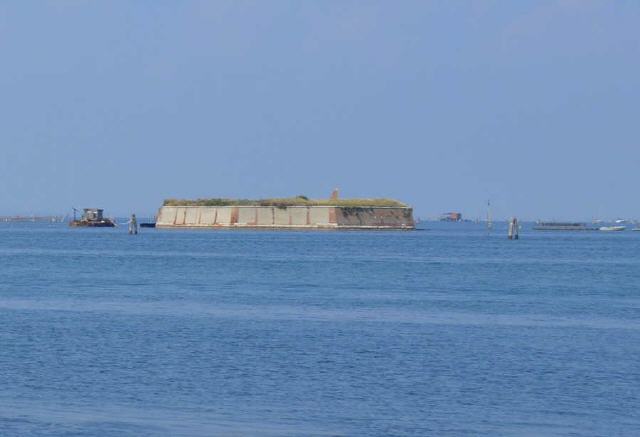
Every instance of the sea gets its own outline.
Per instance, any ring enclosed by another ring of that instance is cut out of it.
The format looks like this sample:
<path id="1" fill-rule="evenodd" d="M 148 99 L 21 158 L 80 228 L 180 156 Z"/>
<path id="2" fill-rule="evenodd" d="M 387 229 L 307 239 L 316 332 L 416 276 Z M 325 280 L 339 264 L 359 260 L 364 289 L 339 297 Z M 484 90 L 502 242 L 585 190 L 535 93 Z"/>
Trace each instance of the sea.
<path id="1" fill-rule="evenodd" d="M 481 223 L 422 223 L 417 231 L 203 231 L 144 229 L 132 237 L 123 226 L 113 229 L 72 229 L 63 224 L 1 223 L 0 228 L 0 435 L 7 436 L 635 436 L 640 435 L 640 232 L 539 232 L 525 224 L 518 241 L 508 241 L 506 223 L 497 224 L 490 234 Z"/>

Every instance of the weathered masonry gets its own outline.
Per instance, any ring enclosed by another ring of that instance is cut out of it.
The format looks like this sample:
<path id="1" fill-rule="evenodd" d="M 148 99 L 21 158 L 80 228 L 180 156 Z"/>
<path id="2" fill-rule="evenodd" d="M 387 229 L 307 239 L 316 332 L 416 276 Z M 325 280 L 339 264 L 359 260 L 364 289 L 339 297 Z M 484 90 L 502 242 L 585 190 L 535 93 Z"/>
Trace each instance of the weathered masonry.
<path id="1" fill-rule="evenodd" d="M 160 208 L 157 218 L 156 227 L 161 228 L 272 228 L 295 229 L 387 229 L 410 230 L 415 228 L 412 208 L 405 206 L 297 206 L 237 206 L 233 205 L 221 206 L 165 205 Z"/>

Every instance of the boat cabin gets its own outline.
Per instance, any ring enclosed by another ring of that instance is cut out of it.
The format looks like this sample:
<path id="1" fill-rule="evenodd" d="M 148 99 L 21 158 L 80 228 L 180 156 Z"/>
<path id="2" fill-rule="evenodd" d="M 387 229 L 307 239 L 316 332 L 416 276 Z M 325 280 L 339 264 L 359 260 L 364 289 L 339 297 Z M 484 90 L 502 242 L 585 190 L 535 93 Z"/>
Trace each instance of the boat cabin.
<path id="1" fill-rule="evenodd" d="M 103 209 L 93 208 L 84 208 L 83 211 L 82 220 L 91 221 L 102 221 L 103 219 Z"/>

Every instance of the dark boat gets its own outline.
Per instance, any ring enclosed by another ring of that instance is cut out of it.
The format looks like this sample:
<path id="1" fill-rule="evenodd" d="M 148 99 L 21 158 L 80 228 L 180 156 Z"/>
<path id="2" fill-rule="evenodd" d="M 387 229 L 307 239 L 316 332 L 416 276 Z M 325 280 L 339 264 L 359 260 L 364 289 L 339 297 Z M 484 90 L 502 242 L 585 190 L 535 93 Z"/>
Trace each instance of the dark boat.
<path id="1" fill-rule="evenodd" d="M 143 228 L 155 228 L 157 224 L 153 223 L 145 222 L 147 223 L 140 223 L 140 227 Z"/>
<path id="2" fill-rule="evenodd" d="M 532 228 L 535 230 L 542 230 L 565 231 L 583 231 L 596 230 L 599 228 L 592 227 L 588 227 L 585 223 L 569 222 L 539 222 Z"/>
<path id="3" fill-rule="evenodd" d="M 115 227 L 115 223 L 111 219 L 103 217 L 103 209 L 91 208 L 84 208 L 83 213 L 80 219 L 75 219 L 75 208 L 74 211 L 74 218 L 69 224 L 69 226 L 74 227 Z"/>

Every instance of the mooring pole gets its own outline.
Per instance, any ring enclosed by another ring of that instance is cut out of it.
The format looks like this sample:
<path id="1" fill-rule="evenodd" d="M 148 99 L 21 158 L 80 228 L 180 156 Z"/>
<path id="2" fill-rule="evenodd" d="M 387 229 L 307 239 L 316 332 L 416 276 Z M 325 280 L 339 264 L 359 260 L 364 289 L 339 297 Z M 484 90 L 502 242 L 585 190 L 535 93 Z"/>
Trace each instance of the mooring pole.
<path id="1" fill-rule="evenodd" d="M 129 234 L 137 234 L 138 232 L 138 226 L 136 216 L 137 215 L 133 214 L 132 215 L 129 221 L 129 225 L 128 230 Z"/>
<path id="2" fill-rule="evenodd" d="M 510 221 L 509 223 L 508 232 L 508 239 L 512 240 L 515 239 L 515 240 L 519 239 L 519 229 L 518 222 L 517 218 L 513 217 Z"/>

